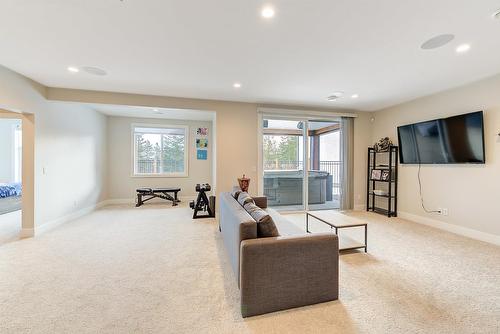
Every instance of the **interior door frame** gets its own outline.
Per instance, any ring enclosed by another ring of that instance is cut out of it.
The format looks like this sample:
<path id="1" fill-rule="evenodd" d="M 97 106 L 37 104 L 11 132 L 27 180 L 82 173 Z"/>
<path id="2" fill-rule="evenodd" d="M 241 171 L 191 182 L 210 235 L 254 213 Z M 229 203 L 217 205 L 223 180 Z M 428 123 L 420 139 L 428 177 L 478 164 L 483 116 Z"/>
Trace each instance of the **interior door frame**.
<path id="1" fill-rule="evenodd" d="M 312 112 L 304 114 L 305 111 L 273 109 L 263 108 L 259 110 L 257 119 L 258 123 L 257 131 L 258 155 L 258 165 L 257 172 L 258 178 L 257 183 L 258 193 L 259 197 L 264 195 L 264 184 L 263 180 L 264 176 L 263 145 L 263 123 L 264 119 L 301 121 L 304 124 L 302 138 L 303 136 L 303 167 L 303 210 L 295 211 L 287 211 L 287 213 L 301 213 L 309 211 L 308 188 L 308 179 L 310 167 L 309 154 L 309 137 L 308 135 L 309 121 L 323 122 L 337 122 L 341 121 L 341 117 L 347 115 L 352 118 L 352 114 L 331 113 L 319 112 L 321 113 Z"/>
<path id="2" fill-rule="evenodd" d="M 22 171 L 21 179 L 22 187 L 22 220 L 20 237 L 23 238 L 33 237 L 35 234 L 35 214 L 34 209 L 35 205 L 34 186 L 35 179 L 34 175 L 35 153 L 35 116 L 32 114 L 20 113 L 0 108 L 0 119 L 20 119 L 22 122 Z"/>

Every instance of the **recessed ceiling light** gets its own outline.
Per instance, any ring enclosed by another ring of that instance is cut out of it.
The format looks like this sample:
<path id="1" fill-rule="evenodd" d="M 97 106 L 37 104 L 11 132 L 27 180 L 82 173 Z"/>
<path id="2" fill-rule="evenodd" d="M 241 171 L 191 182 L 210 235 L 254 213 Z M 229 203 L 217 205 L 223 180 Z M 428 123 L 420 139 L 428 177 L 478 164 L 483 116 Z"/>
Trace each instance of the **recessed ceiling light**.
<path id="1" fill-rule="evenodd" d="M 153 108 L 154 113 L 155 112 L 158 112 L 158 109 L 157 108 Z"/>
<path id="2" fill-rule="evenodd" d="M 267 19 L 271 18 L 275 16 L 275 11 L 273 7 L 267 6 L 263 8 L 261 12 L 262 17 L 266 18 Z"/>
<path id="3" fill-rule="evenodd" d="M 87 73 L 92 75 L 103 76 L 107 75 L 107 72 L 104 70 L 100 68 L 91 66 L 85 66 L 81 69 Z"/>
<path id="4" fill-rule="evenodd" d="M 421 45 L 421 49 L 426 50 L 430 50 L 438 48 L 443 46 L 447 44 L 452 41 L 455 37 L 453 34 L 443 34 L 434 37 L 428 40 Z"/>
<path id="5" fill-rule="evenodd" d="M 342 97 L 344 94 L 343 92 L 337 91 L 339 92 L 335 92 L 331 95 L 327 97 L 327 100 L 330 101 L 334 101 Z"/>
<path id="6" fill-rule="evenodd" d="M 463 44 L 459 45 L 456 49 L 456 52 L 459 53 L 464 53 L 470 50 L 471 46 L 468 44 Z"/>
<path id="7" fill-rule="evenodd" d="M 241 88 L 241 83 L 236 82 L 236 83 L 233 84 L 233 87 L 236 88 Z"/>
<path id="8" fill-rule="evenodd" d="M 359 95 L 358 94 L 354 94 L 350 96 L 352 97 L 351 98 L 355 99 L 359 98 Z"/>
<path id="9" fill-rule="evenodd" d="M 78 68 L 73 66 L 69 66 L 67 69 L 68 71 L 74 73 L 78 73 L 79 71 L 79 69 Z"/>

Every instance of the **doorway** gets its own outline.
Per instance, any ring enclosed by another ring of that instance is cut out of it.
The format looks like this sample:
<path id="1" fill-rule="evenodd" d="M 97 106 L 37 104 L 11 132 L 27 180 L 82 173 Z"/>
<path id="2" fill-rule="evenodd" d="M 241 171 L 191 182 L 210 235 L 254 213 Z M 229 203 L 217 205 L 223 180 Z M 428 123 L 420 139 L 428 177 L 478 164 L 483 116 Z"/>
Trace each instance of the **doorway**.
<path id="1" fill-rule="evenodd" d="M 0 244 L 24 237 L 30 237 L 34 235 L 34 116 L 30 115 L 0 110 Z"/>
<path id="2" fill-rule="evenodd" d="M 263 117 L 262 128 L 262 183 L 263 193 L 268 199 L 268 206 L 279 211 L 292 212 L 308 210 L 327 210 L 340 209 L 342 176 L 341 131 L 340 119 L 322 120 L 294 119 L 269 116 L 271 117 Z"/>
<path id="3" fill-rule="evenodd" d="M 22 201 L 22 185 L 21 181 L 22 173 L 22 119 L 14 119 L 2 118 L 0 121 L 0 231 L 2 239 L 9 238 L 20 233 L 22 217 L 21 215 Z"/>

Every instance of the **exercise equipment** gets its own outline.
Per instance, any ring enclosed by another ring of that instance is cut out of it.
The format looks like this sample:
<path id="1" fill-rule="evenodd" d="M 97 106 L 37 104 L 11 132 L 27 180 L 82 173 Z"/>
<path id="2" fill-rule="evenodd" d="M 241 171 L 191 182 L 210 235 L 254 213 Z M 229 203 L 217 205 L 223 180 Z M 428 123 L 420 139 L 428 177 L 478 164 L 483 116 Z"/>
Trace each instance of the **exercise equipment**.
<path id="1" fill-rule="evenodd" d="M 202 184 L 197 184 L 195 189 L 198 194 L 196 201 L 191 201 L 190 206 L 194 211 L 193 215 L 193 219 L 204 218 L 215 218 L 215 196 L 207 197 L 206 191 L 207 192 L 211 191 L 211 186 L 207 183 Z M 204 214 L 200 214 L 200 212 L 207 212 Z"/>
<path id="2" fill-rule="evenodd" d="M 176 206 L 180 201 L 178 198 L 178 193 L 182 190 L 179 188 L 140 188 L 136 190 L 137 194 L 137 198 L 136 207 L 140 207 L 142 205 L 146 202 L 154 198 L 160 198 L 169 201 L 171 201 L 173 206 Z"/>

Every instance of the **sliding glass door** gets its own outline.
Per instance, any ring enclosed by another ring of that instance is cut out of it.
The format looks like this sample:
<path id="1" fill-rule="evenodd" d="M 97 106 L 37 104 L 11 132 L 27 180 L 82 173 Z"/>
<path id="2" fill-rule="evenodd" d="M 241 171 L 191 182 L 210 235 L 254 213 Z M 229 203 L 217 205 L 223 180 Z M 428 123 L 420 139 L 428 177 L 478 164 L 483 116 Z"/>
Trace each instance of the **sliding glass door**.
<path id="1" fill-rule="evenodd" d="M 299 211 L 308 210 L 339 209 L 341 201 L 341 171 L 340 134 L 341 130 L 340 121 L 319 121 L 303 119 L 276 119 L 264 117 L 262 127 L 263 193 L 268 199 L 269 206 L 280 211 Z"/>
<path id="2" fill-rule="evenodd" d="M 308 128 L 309 154 L 309 170 L 307 175 L 308 179 L 308 210 L 340 209 L 340 188 L 341 184 L 340 179 L 341 166 L 340 155 L 340 122 L 308 121 Z"/>
<path id="3" fill-rule="evenodd" d="M 304 174 L 304 134 L 303 121 L 285 120 L 265 119 L 263 123 L 263 145 L 262 149 L 263 163 L 263 180 L 264 194 L 268 199 L 268 205 L 281 210 L 290 211 L 301 211 L 305 209 L 303 192 Z"/>

